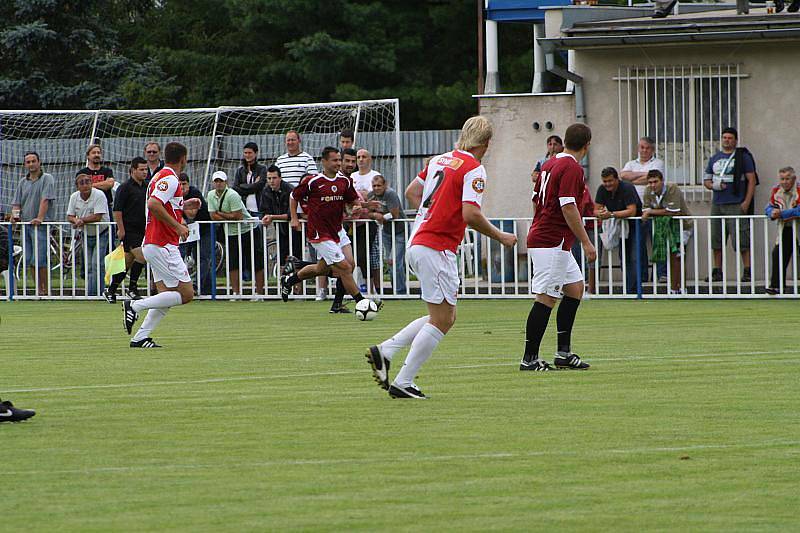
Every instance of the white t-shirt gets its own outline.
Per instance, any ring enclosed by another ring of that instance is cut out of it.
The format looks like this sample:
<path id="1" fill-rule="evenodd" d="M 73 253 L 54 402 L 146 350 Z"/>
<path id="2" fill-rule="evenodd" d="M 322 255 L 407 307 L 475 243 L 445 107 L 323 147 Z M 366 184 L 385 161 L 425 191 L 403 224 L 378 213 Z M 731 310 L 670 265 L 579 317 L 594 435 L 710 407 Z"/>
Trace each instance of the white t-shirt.
<path id="1" fill-rule="evenodd" d="M 637 158 L 626 163 L 621 172 L 631 171 L 629 172 L 648 172 L 654 169 L 659 170 L 666 179 L 664 162 L 656 157 L 652 157 L 649 161 L 643 163 Z M 641 201 L 643 200 L 647 185 L 634 185 Z"/>
<path id="2" fill-rule="evenodd" d="M 92 188 L 89 196 L 85 201 L 81 196 L 79 190 L 72 193 L 70 197 L 67 210 L 67 214 L 81 218 L 94 214 L 102 214 L 101 222 L 110 222 L 107 199 L 104 193 L 98 189 Z M 87 234 L 93 236 L 107 229 L 108 225 L 98 226 L 92 231 L 87 231 Z"/>
<path id="3" fill-rule="evenodd" d="M 280 169 L 282 180 L 295 187 L 297 186 L 304 175 L 309 174 L 314 175 L 318 173 L 316 165 L 312 156 L 305 152 L 301 152 L 294 156 L 285 153 L 277 158 L 275 164 Z"/>
<path id="4" fill-rule="evenodd" d="M 365 174 L 361 174 L 359 171 L 355 172 L 350 176 L 354 184 L 354 188 L 358 191 L 361 191 L 365 196 L 372 191 L 372 181 L 374 177 L 381 174 L 373 169 Z"/>

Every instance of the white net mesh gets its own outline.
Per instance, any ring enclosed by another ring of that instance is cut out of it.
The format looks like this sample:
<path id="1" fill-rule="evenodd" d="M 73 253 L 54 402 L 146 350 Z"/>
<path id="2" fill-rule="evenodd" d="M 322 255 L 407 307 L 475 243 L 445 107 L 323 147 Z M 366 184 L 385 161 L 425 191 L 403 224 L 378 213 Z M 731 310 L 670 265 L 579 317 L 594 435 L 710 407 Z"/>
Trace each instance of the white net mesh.
<path id="1" fill-rule="evenodd" d="M 68 197 L 75 189 L 74 174 L 86 164 L 84 151 L 94 140 L 104 148 L 105 165 L 111 167 L 118 182 L 127 180 L 129 161 L 136 156 L 143 156 L 144 146 L 152 140 L 163 146 L 168 142 L 177 141 L 186 145 L 189 152 L 189 165 L 186 171 L 192 183 L 206 191 L 210 174 L 216 170 L 224 170 L 230 174 L 239 166 L 243 145 L 255 141 L 259 147 L 259 161 L 268 165 L 285 152 L 284 135 L 289 129 L 301 133 L 303 150 L 318 159 L 322 148 L 328 145 L 338 147 L 339 133 L 345 129 L 354 129 L 357 148 L 367 148 L 373 155 L 375 168 L 394 184 L 397 180 L 399 149 L 397 100 L 241 108 L 220 108 L 189 110 L 103 111 L 41 113 L 0 111 L 0 212 L 8 212 L 19 180 L 25 173 L 23 162 L 25 152 L 33 150 L 40 154 L 44 171 L 53 174 L 57 183 L 56 220 L 64 220 Z"/>

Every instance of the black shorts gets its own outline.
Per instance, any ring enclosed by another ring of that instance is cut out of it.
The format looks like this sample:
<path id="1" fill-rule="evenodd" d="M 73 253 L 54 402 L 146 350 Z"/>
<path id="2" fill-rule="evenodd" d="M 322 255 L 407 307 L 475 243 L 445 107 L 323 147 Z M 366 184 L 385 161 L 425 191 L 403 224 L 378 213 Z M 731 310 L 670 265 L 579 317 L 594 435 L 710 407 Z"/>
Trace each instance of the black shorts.
<path id="1" fill-rule="evenodd" d="M 129 233 L 127 231 L 123 239 L 123 247 L 125 252 L 131 252 L 133 249 L 140 248 L 142 245 L 144 237 L 142 234 L 134 233 Z"/>
<path id="2" fill-rule="evenodd" d="M 251 254 L 255 263 L 256 271 L 263 270 L 264 263 L 262 246 L 260 240 L 260 233 L 256 229 L 244 233 L 239 236 L 228 236 L 228 254 L 229 268 L 232 270 L 251 269 Z M 239 239 L 241 236 L 241 261 L 239 255 Z M 256 235 L 256 241 L 251 243 L 254 232 Z"/>

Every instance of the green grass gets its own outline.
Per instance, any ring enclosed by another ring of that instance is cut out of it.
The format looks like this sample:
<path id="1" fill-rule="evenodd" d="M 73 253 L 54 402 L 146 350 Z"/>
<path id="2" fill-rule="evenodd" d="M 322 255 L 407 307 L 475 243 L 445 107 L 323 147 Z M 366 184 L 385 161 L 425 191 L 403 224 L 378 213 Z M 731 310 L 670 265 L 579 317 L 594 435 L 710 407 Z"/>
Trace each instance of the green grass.
<path id="1" fill-rule="evenodd" d="M 171 312 L 155 333 L 165 350 L 131 351 L 118 308 L 99 303 L 18 302 L 0 304 L 0 396 L 40 411 L 25 424 L 0 424 L 0 483 L 3 506 L 0 531 L 47 531 L 172 530 L 199 531 L 292 530 L 642 530 L 788 530 L 797 528 L 800 428 L 796 402 L 800 378 L 795 301 L 618 302 L 590 300 L 580 307 L 573 348 L 594 366 L 587 372 L 520 373 L 517 369 L 529 301 L 463 301 L 457 322 L 416 380 L 430 398 L 427 402 L 392 400 L 374 384 L 362 352 L 367 345 L 386 337 L 423 311 L 420 302 L 388 302 L 376 322 L 359 324 L 349 316 L 328 316 L 326 305 L 310 302 L 197 302 Z M 543 343 L 549 354 L 554 342 L 555 319 Z"/>

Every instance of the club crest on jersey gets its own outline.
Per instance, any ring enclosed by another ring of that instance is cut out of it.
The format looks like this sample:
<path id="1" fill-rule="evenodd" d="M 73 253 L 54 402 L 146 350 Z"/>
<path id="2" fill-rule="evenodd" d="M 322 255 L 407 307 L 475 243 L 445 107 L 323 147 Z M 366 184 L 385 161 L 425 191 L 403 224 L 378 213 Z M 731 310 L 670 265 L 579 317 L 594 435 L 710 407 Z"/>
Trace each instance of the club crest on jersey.
<path id="1" fill-rule="evenodd" d="M 437 164 L 442 166 L 451 168 L 455 170 L 459 168 L 465 162 L 462 160 L 457 158 L 453 158 L 448 156 L 442 156 L 437 160 Z"/>
<path id="2" fill-rule="evenodd" d="M 332 185 L 331 188 L 332 192 L 336 193 L 338 189 L 336 185 Z"/>
<path id="3" fill-rule="evenodd" d="M 474 191 L 479 194 L 482 194 L 484 190 L 485 186 L 485 181 L 482 177 L 478 177 L 473 179 L 471 185 Z"/>
<path id="4" fill-rule="evenodd" d="M 165 181 L 160 181 L 157 185 L 158 190 L 163 191 L 161 192 L 167 191 L 169 186 L 167 182 Z"/>

